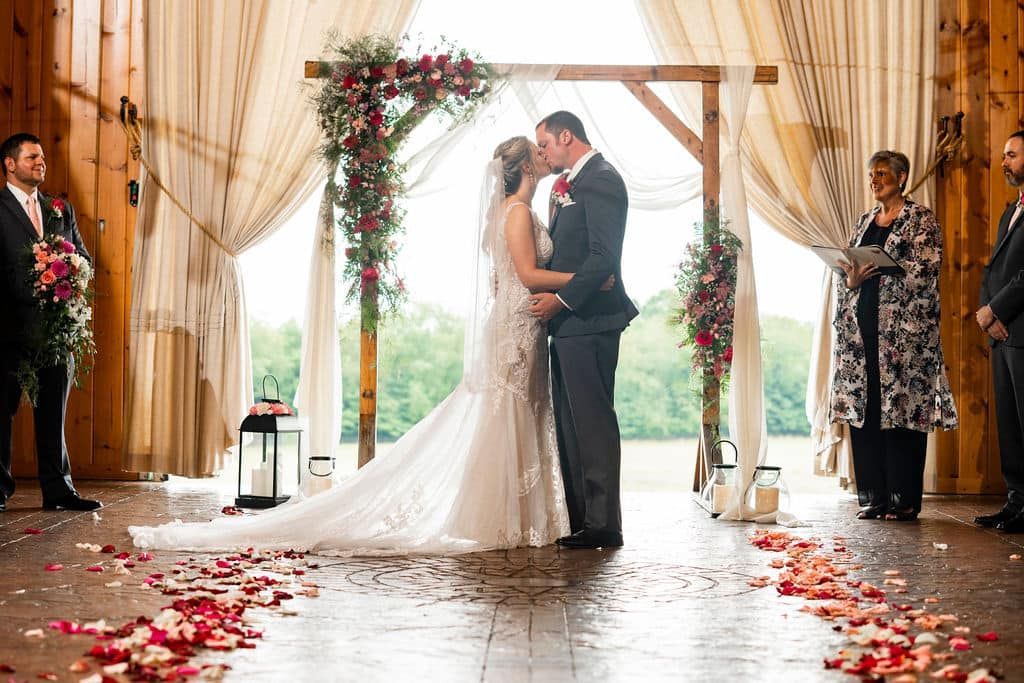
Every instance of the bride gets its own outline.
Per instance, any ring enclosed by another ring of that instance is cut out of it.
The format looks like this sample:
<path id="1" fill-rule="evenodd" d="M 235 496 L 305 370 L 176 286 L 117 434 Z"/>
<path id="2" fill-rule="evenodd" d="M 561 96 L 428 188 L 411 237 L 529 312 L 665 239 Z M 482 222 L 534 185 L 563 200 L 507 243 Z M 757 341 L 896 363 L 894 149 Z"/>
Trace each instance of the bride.
<path id="1" fill-rule="evenodd" d="M 208 523 L 172 523 L 154 527 L 128 527 L 136 547 L 221 552 L 243 548 L 292 549 L 327 555 L 447 554 L 548 544 L 570 533 L 559 466 L 549 385 L 545 328 L 527 312 L 530 291 L 557 290 L 573 276 L 543 269 L 554 250 L 546 229 L 530 207 L 539 179 L 551 171 L 533 143 L 521 135 L 499 144 L 486 170 L 476 253 L 476 301 L 466 330 L 463 378 L 454 391 L 382 456 L 371 461 L 351 477 L 326 492 L 254 516 L 220 518 Z"/>

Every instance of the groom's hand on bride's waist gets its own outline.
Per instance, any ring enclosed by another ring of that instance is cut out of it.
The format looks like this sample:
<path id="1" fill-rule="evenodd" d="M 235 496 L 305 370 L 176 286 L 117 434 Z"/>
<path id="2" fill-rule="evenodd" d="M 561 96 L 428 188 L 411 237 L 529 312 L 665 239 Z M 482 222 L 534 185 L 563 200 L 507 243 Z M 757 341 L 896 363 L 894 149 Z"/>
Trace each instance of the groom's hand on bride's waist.
<path id="1" fill-rule="evenodd" d="M 554 294 L 546 292 L 531 294 L 529 311 L 531 315 L 537 318 L 542 322 L 548 322 L 566 307 L 564 303 Z"/>

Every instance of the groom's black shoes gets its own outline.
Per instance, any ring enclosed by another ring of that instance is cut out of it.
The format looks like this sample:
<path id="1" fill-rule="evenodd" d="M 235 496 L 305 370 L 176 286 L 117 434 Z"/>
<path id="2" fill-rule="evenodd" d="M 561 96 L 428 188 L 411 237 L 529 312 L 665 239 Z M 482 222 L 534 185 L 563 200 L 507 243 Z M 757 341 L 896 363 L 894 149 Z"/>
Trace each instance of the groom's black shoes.
<path id="1" fill-rule="evenodd" d="M 1005 507 L 995 513 L 988 515 L 975 516 L 974 523 L 980 526 L 988 528 L 996 527 L 1001 523 L 1008 521 L 1020 513 L 1016 510 Z"/>
<path id="2" fill-rule="evenodd" d="M 560 538 L 556 541 L 557 545 L 565 548 L 574 549 L 615 548 L 623 546 L 623 539 L 621 534 L 612 532 L 605 531 L 583 530 L 568 536 Z"/>
<path id="3" fill-rule="evenodd" d="M 44 500 L 42 506 L 44 510 L 94 511 L 101 508 L 103 504 L 98 501 L 81 498 L 77 493 L 72 493 L 58 499 L 50 500 Z"/>

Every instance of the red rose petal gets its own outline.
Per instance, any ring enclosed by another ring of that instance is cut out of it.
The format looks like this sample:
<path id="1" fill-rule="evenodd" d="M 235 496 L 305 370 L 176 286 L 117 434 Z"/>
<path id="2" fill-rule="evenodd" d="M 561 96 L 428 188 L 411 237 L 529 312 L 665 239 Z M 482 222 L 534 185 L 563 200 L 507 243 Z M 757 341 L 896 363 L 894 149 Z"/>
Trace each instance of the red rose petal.
<path id="1" fill-rule="evenodd" d="M 111 544 L 107 544 L 102 547 L 100 553 L 112 554 L 116 552 L 116 547 Z"/>
<path id="2" fill-rule="evenodd" d="M 44 566 L 45 571 L 60 571 L 65 567 L 61 564 L 57 563 L 49 563 Z"/>
<path id="3" fill-rule="evenodd" d="M 16 673 L 15 668 L 10 665 L 4 663 L 0 663 L 0 673 Z"/>
<path id="4" fill-rule="evenodd" d="M 37 535 L 45 533 L 42 529 L 32 527 L 28 527 L 23 530 L 23 534 L 33 535 Z"/>
<path id="5" fill-rule="evenodd" d="M 86 571 L 100 573 L 104 571 L 104 567 L 101 565 L 93 565 L 86 568 Z"/>
<path id="6" fill-rule="evenodd" d="M 984 642 L 992 642 L 998 640 L 998 634 L 994 631 L 990 631 L 988 632 L 976 634 L 977 640 Z"/>
<path id="7" fill-rule="evenodd" d="M 142 552 L 138 554 L 136 559 L 143 562 L 150 561 L 154 559 L 154 554 L 147 552 Z"/>

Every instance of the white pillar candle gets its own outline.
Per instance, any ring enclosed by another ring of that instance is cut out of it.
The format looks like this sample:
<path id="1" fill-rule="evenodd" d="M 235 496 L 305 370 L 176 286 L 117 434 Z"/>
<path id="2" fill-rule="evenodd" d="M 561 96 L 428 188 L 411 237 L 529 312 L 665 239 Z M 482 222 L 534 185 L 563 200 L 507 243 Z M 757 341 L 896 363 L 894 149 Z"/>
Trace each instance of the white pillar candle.
<path id="1" fill-rule="evenodd" d="M 269 497 L 273 495 L 273 486 L 272 471 L 264 464 L 252 471 L 252 483 L 251 487 L 252 495 Z"/>
<path id="2" fill-rule="evenodd" d="M 311 475 L 308 480 L 306 486 L 307 495 L 311 496 L 321 493 L 330 489 L 332 485 L 332 481 L 330 477 L 313 476 Z"/>
<path id="3" fill-rule="evenodd" d="M 761 514 L 769 513 L 777 511 L 779 503 L 779 489 L 774 487 L 756 487 L 755 492 L 755 512 Z"/>
<path id="4" fill-rule="evenodd" d="M 733 486 L 726 484 L 714 484 L 712 490 L 712 513 L 722 513 L 726 510 L 732 494 L 734 490 Z"/>

